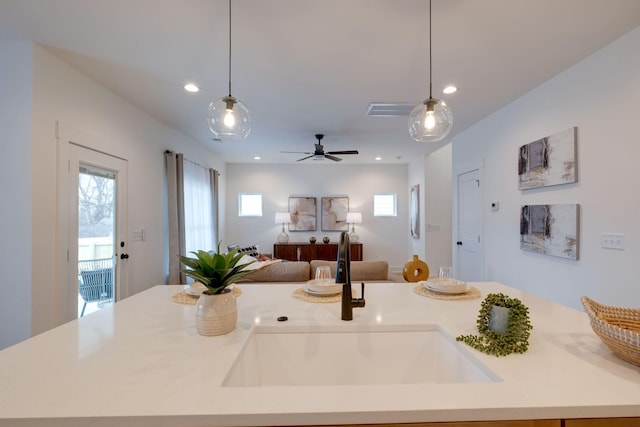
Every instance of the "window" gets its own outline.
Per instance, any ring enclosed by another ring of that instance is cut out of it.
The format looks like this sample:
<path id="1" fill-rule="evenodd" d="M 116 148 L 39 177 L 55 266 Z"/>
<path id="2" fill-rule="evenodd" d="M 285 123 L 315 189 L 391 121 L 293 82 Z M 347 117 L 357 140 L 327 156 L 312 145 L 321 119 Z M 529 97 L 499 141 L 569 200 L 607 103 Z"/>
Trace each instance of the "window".
<path id="1" fill-rule="evenodd" d="M 184 225 L 185 253 L 198 250 L 214 250 L 216 246 L 217 233 L 215 225 L 215 212 L 213 196 L 215 190 L 211 187 L 210 170 L 184 158 L 183 168 Z"/>
<path id="2" fill-rule="evenodd" d="M 386 194 L 374 194 L 374 216 L 397 216 L 397 211 L 396 207 L 397 203 L 397 198 L 395 193 L 388 193 Z"/>
<path id="3" fill-rule="evenodd" d="M 239 193 L 238 206 L 238 216 L 262 216 L 262 194 L 252 193 Z"/>

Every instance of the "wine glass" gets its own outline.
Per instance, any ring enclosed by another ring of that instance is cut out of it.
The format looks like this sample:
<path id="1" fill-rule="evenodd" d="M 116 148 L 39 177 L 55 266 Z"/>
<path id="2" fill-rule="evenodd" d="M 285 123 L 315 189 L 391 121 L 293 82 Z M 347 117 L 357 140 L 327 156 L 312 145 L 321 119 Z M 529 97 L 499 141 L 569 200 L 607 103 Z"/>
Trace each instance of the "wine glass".
<path id="1" fill-rule="evenodd" d="M 328 266 L 320 266 L 316 268 L 315 275 L 315 279 L 318 284 L 327 284 L 331 283 L 333 279 L 331 273 L 330 267 Z"/>
<path id="2" fill-rule="evenodd" d="M 453 274 L 452 267 L 450 266 L 440 266 L 439 269 L 439 275 L 438 273 L 439 280 L 443 281 L 448 282 L 453 280 Z"/>

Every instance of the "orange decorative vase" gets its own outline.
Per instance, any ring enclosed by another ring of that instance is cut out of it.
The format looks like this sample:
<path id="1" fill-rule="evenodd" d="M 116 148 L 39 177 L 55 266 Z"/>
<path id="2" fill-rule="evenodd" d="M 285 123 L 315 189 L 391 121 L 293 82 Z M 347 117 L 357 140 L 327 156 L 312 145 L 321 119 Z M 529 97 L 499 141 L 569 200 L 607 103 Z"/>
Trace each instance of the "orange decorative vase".
<path id="1" fill-rule="evenodd" d="M 413 255 L 413 258 L 406 263 L 405 264 L 403 270 L 403 277 L 406 281 L 411 282 L 426 281 L 429 277 L 429 268 L 427 264 L 423 261 L 419 259 L 418 255 Z"/>

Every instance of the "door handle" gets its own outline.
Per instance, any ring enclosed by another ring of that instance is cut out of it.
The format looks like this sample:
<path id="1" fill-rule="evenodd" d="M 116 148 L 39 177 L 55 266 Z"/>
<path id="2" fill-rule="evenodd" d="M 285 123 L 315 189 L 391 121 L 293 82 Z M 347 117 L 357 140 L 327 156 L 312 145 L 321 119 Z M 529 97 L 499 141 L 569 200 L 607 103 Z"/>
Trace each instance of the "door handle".
<path id="1" fill-rule="evenodd" d="M 120 259 L 127 259 L 129 258 L 129 254 L 125 253 L 124 253 L 120 255 Z"/>
<path id="2" fill-rule="evenodd" d="M 462 246 L 462 241 L 458 241 L 455 243 L 459 246 Z"/>

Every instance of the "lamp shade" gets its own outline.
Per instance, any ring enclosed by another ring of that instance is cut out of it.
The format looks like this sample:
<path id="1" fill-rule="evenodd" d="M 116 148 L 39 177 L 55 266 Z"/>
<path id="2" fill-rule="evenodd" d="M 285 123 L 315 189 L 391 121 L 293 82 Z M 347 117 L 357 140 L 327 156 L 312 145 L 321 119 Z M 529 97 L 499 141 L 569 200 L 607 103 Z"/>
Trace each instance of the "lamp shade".
<path id="1" fill-rule="evenodd" d="M 352 224 L 358 224 L 362 223 L 362 216 L 360 212 L 347 212 L 346 222 Z"/>
<path id="2" fill-rule="evenodd" d="M 245 139 L 248 135 L 251 129 L 252 120 L 248 109 L 244 103 L 231 96 L 226 96 L 215 100 L 209 105 L 207 117 L 207 122 L 212 133 L 217 137 L 224 141 L 240 141 Z"/>
<path id="3" fill-rule="evenodd" d="M 277 212 L 275 215 L 275 223 L 278 224 L 287 224 L 291 223 L 291 216 L 289 212 Z"/>
<path id="4" fill-rule="evenodd" d="M 409 119 L 409 133 L 414 140 L 420 142 L 434 142 L 442 140 L 448 135 L 452 128 L 453 124 L 453 114 L 444 101 L 429 97 L 430 98 L 422 102 L 415 107 L 410 114 Z"/>

